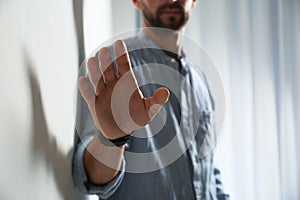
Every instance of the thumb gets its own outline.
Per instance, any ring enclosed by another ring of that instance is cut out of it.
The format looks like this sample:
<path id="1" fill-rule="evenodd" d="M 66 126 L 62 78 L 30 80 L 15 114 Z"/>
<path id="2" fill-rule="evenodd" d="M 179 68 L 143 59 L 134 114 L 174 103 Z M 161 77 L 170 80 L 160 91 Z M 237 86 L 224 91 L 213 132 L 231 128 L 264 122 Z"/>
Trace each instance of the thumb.
<path id="1" fill-rule="evenodd" d="M 149 101 L 149 116 L 151 120 L 155 117 L 155 116 L 160 110 L 163 104 L 165 104 L 167 102 L 170 95 L 170 93 L 168 89 L 166 88 L 159 88 L 154 92 L 153 96 L 148 99 Z"/>
<path id="2" fill-rule="evenodd" d="M 156 90 L 153 95 L 150 99 L 150 106 L 152 106 L 156 104 L 162 105 L 166 103 L 168 100 L 170 93 L 168 89 L 166 88 L 160 88 Z"/>

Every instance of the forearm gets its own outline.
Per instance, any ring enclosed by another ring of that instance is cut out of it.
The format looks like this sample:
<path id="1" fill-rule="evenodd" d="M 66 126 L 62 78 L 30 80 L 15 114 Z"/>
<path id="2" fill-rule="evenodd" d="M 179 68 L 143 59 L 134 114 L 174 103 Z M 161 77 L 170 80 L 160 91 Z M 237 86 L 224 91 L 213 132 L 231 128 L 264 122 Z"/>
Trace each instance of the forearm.
<path id="1" fill-rule="evenodd" d="M 90 182 L 100 185 L 104 185 L 112 180 L 118 173 L 121 167 L 123 154 L 124 150 L 124 146 L 122 147 L 109 147 L 102 144 L 99 140 L 97 136 L 90 142 L 84 154 L 84 164 L 87 175 Z"/>

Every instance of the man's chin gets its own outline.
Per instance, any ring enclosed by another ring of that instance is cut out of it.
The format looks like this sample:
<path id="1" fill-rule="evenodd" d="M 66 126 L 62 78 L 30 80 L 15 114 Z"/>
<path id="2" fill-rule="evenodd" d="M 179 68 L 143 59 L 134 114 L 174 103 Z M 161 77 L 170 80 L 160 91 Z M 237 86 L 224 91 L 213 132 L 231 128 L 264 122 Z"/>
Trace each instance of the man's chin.
<path id="1" fill-rule="evenodd" d="M 180 30 L 183 25 L 182 21 L 184 20 L 178 19 L 173 18 L 173 20 L 169 18 L 167 21 L 168 22 L 163 22 L 165 21 L 161 19 L 159 25 L 160 23 L 160 27 L 163 28 L 170 29 L 176 31 Z"/>

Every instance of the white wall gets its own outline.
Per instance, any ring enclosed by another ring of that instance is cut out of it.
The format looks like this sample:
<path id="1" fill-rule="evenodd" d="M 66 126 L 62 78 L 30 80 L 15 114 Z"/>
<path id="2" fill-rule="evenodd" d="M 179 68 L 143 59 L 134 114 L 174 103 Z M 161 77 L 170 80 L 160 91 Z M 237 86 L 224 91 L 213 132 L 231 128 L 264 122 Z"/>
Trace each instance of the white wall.
<path id="1" fill-rule="evenodd" d="M 121 33 L 125 31 L 129 31 L 135 28 L 136 28 L 136 18 L 135 20 L 136 15 L 136 11 L 134 6 L 131 0 L 112 0 L 112 23 L 113 33 L 116 34 Z"/>
<path id="2" fill-rule="evenodd" d="M 0 114 L 1 141 L 0 150 L 0 200 L 31 199 L 70 199 L 75 200 L 86 199 L 75 190 L 71 178 L 71 153 L 73 145 L 74 121 L 74 112 L 73 105 L 75 84 L 78 65 L 84 54 L 84 47 L 87 51 L 92 48 L 92 44 L 99 43 L 111 33 L 110 20 L 110 0 L 91 1 L 84 1 L 89 11 L 83 10 L 82 4 L 83 0 L 64 1 L 58 0 L 45 1 L 35 0 L 1 0 L 0 5 L 0 89 L 1 93 Z M 84 23 L 85 28 L 84 37 L 80 31 L 76 35 L 76 30 L 82 30 L 82 24 L 80 20 L 84 14 L 85 19 Z M 93 17 L 97 24 L 89 20 Z M 82 39 L 85 38 L 85 46 Z"/>

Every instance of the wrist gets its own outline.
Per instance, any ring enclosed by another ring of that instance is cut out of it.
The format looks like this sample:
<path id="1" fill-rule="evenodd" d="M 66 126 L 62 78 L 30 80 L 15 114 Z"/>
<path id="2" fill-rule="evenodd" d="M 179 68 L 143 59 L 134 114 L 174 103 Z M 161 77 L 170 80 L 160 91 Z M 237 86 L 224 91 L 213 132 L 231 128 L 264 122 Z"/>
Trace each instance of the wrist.
<path id="1" fill-rule="evenodd" d="M 106 146 L 110 146 L 111 147 L 115 146 L 119 147 L 123 146 L 128 142 L 131 137 L 131 135 L 130 134 L 126 134 L 122 136 L 116 138 L 110 139 L 112 138 L 108 138 L 99 131 L 97 134 L 99 141 Z"/>

